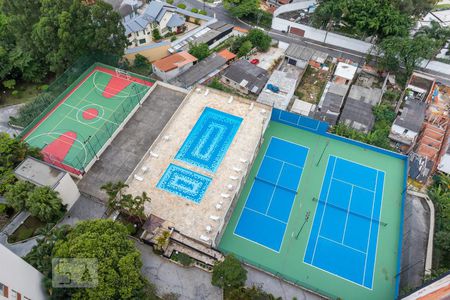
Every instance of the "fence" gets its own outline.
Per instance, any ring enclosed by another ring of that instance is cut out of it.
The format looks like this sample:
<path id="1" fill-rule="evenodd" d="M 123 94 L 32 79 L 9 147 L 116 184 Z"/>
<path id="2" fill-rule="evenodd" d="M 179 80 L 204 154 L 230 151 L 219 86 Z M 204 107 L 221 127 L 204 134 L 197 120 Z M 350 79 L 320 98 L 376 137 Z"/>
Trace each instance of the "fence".
<path id="1" fill-rule="evenodd" d="M 42 90 L 35 100 L 25 105 L 20 109 L 17 117 L 11 117 L 10 122 L 12 126 L 23 128 L 26 127 L 34 121 L 46 108 L 51 107 L 54 102 L 58 103 L 57 99 L 60 99 L 61 94 L 75 83 L 79 77 L 89 69 L 94 63 L 99 62 L 107 64 L 112 66 L 117 67 L 119 63 L 119 57 L 111 55 L 99 54 L 98 53 L 87 56 L 81 57 L 62 74 L 51 83 L 47 88 Z"/>
<path id="2" fill-rule="evenodd" d="M 125 120 L 140 103 L 141 99 L 138 92 L 129 95 L 126 100 L 120 104 L 105 123 L 92 135 L 84 138 L 83 145 L 84 143 L 84 148 L 80 149 L 70 161 L 66 163 L 56 158 L 44 153 L 44 159 L 49 162 L 70 172 L 79 175 L 84 173 L 88 164 L 94 159 L 98 159 L 98 156 L 104 146 L 109 144 L 108 141 L 112 138 L 114 134 L 123 124 Z M 32 124 L 30 124 L 27 128 L 40 120 L 38 117 Z M 51 110 L 53 105 L 50 105 L 50 108 L 45 111 Z M 99 64 L 95 64 L 93 67 L 97 66 Z"/>

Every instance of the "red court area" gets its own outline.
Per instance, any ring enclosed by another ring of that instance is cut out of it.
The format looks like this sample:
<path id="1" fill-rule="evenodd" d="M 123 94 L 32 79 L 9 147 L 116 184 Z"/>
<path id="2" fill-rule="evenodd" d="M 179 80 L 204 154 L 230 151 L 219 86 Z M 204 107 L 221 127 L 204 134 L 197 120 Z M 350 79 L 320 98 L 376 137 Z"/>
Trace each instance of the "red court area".
<path id="1" fill-rule="evenodd" d="M 50 163 L 77 175 L 83 175 L 87 167 L 99 154 L 104 145 L 127 117 L 139 104 L 154 82 L 150 79 L 100 64 L 95 64 L 78 79 L 77 85 L 60 97 L 60 101 L 44 115 L 38 117 L 33 126 L 25 129 L 22 134 L 22 139 L 32 146 L 42 149 L 44 160 Z"/>

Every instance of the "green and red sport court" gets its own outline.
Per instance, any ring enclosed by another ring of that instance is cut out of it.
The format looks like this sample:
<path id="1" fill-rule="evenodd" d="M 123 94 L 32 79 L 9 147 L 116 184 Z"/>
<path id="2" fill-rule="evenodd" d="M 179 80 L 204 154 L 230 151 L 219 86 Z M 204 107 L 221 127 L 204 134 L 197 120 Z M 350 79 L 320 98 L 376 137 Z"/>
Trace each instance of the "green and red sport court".
<path id="1" fill-rule="evenodd" d="M 101 64 L 95 64 L 87 70 L 37 118 L 22 132 L 21 138 L 30 145 L 40 148 L 45 161 L 57 166 L 77 175 L 82 175 L 92 164 L 143 101 L 154 82 L 144 77 L 130 73 Z"/>

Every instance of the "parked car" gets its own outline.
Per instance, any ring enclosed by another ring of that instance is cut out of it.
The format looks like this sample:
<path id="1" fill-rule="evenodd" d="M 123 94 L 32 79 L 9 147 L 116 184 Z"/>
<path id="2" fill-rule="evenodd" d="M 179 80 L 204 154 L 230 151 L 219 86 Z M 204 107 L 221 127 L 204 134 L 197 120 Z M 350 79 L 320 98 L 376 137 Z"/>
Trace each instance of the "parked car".
<path id="1" fill-rule="evenodd" d="M 259 64 L 260 60 L 259 62 L 259 59 L 255 58 L 256 59 L 252 59 L 250 62 L 250 63 L 255 65 Z"/>

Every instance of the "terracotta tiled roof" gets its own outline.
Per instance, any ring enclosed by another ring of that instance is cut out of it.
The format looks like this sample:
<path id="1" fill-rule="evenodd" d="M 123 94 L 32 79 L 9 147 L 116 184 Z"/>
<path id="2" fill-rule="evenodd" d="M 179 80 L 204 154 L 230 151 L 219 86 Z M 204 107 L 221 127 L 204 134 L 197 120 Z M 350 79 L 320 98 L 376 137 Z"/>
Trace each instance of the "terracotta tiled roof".
<path id="1" fill-rule="evenodd" d="M 182 51 L 153 62 L 153 65 L 157 68 L 163 72 L 167 72 L 172 70 L 183 66 L 189 63 L 197 61 L 197 58 L 185 51 Z"/>
<path id="2" fill-rule="evenodd" d="M 228 61 L 233 59 L 237 56 L 235 54 L 226 49 L 224 49 L 219 52 L 218 51 L 218 55 L 222 56 L 224 58 Z"/>
<path id="3" fill-rule="evenodd" d="M 248 30 L 237 26 L 236 26 L 232 29 L 240 32 L 247 33 L 248 31 Z"/>

